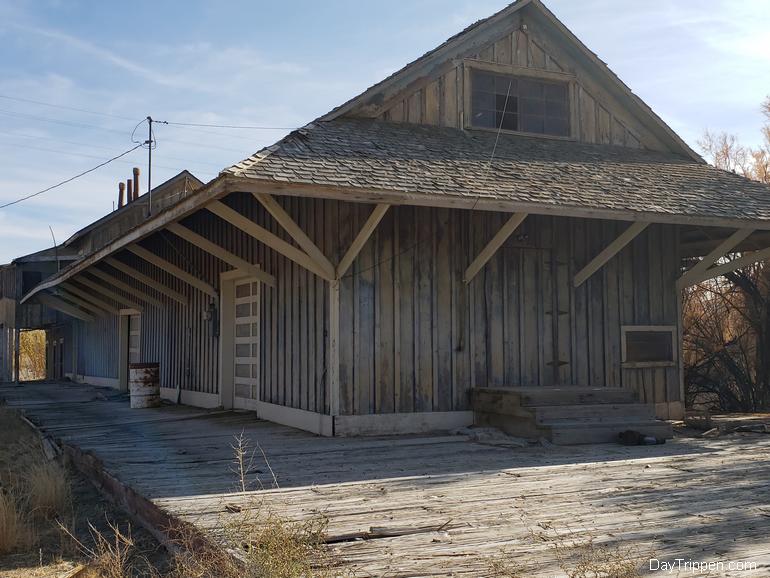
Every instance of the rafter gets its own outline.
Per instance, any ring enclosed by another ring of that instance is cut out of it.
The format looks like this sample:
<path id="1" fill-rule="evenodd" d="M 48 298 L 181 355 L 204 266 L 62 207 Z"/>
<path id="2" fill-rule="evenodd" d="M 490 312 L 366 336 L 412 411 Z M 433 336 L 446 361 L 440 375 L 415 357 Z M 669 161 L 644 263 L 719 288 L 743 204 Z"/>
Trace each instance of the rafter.
<path id="1" fill-rule="evenodd" d="M 91 267 L 85 271 L 85 275 L 95 277 L 109 284 L 109 286 L 122 290 L 149 304 L 159 307 L 163 306 L 162 302 L 149 295 L 141 289 L 132 286 L 95 267 Z"/>
<path id="2" fill-rule="evenodd" d="M 184 295 L 151 278 L 133 267 L 113 257 L 107 257 L 103 261 L 115 269 L 124 273 L 129 276 L 174 300 L 184 305 L 188 304 L 188 298 Z"/>
<path id="3" fill-rule="evenodd" d="M 276 287 L 276 280 L 274 276 L 266 272 L 257 266 L 223 248 L 191 230 L 183 225 L 176 223 L 172 223 L 166 227 L 169 231 L 196 246 L 202 250 L 207 252 L 237 269 L 249 272 L 253 276 L 271 287 Z"/>
<path id="4" fill-rule="evenodd" d="M 37 298 L 40 302 L 49 307 L 60 311 L 72 317 L 74 317 L 87 322 L 94 322 L 96 318 L 73 305 L 49 294 L 41 292 L 37 294 Z"/>
<path id="5" fill-rule="evenodd" d="M 88 313 L 95 316 L 101 316 L 109 312 L 102 308 L 82 298 L 60 285 L 57 289 L 56 297 L 71 303 L 83 309 Z"/>
<path id="6" fill-rule="evenodd" d="M 209 284 L 184 270 L 172 263 L 162 258 L 148 250 L 136 244 L 127 246 L 127 250 L 133 253 L 148 262 L 160 268 L 169 274 L 176 277 L 192 286 L 216 299 L 218 295 L 215 289 Z"/>
<path id="7" fill-rule="evenodd" d="M 390 206 L 389 204 L 377 204 L 342 259 L 336 269 L 336 278 L 339 279 L 343 277 L 372 234 Z"/>
<path id="8" fill-rule="evenodd" d="M 333 265 L 316 245 L 283 208 L 275 199 L 271 194 L 254 192 L 253 195 L 306 253 L 312 259 L 316 262 L 317 266 L 325 272 L 327 276 L 333 277 L 335 270 Z"/>
<path id="9" fill-rule="evenodd" d="M 324 279 L 331 281 L 332 279 L 320 266 L 303 251 L 295 247 L 240 213 L 219 201 L 215 201 L 205 206 L 208 210 L 286 257 Z"/>
<path id="10" fill-rule="evenodd" d="M 92 304 L 105 312 L 117 315 L 119 314 L 119 310 L 109 303 L 101 299 L 97 296 L 87 292 L 71 282 L 68 282 L 62 285 L 67 291 Z"/>
<path id="11" fill-rule="evenodd" d="M 575 275 L 574 282 L 574 286 L 578 287 L 599 270 L 611 259 L 650 225 L 650 222 L 634 222 L 611 243 Z"/>
<path id="12" fill-rule="evenodd" d="M 514 213 L 499 230 L 468 267 L 464 273 L 463 280 L 467 285 L 473 279 L 493 256 L 499 248 L 521 224 L 528 217 L 527 213 Z"/>
<path id="13" fill-rule="evenodd" d="M 131 308 L 143 309 L 143 307 L 138 301 L 122 296 L 109 288 L 81 275 L 80 277 L 77 277 L 77 282 L 86 287 L 126 307 Z"/>

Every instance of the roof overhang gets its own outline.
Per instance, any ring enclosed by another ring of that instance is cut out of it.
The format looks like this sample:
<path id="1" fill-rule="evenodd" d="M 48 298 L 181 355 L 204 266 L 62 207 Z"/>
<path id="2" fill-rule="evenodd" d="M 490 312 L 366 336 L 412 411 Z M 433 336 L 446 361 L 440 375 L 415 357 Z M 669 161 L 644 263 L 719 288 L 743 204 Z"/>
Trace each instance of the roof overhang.
<path id="1" fill-rule="evenodd" d="M 41 292 L 51 289 L 83 272 L 91 266 L 166 227 L 204 208 L 209 204 L 231 193 L 240 192 L 327 199 L 372 204 L 403 205 L 546 215 L 578 218 L 612 220 L 632 222 L 728 228 L 750 228 L 760 231 L 770 231 L 770 221 L 728 218 L 594 208 L 560 204 L 528 203 L 497 199 L 481 198 L 469 195 L 465 197 L 449 196 L 439 191 L 434 194 L 412 193 L 406 191 L 367 189 L 351 187 L 279 182 L 222 174 L 178 204 L 146 221 L 139 226 L 100 249 L 67 267 L 38 285 L 21 299 L 22 304 Z"/>

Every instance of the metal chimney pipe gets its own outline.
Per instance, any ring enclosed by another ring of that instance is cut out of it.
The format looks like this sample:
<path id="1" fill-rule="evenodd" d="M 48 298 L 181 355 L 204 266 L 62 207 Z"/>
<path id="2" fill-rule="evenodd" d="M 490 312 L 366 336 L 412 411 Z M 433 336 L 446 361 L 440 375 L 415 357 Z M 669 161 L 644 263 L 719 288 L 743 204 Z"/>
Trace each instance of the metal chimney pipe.
<path id="1" fill-rule="evenodd" d="M 139 167 L 134 167 L 133 170 L 134 195 L 133 197 L 135 201 L 140 195 L 139 191 L 140 179 L 140 171 Z"/>
<path id="2" fill-rule="evenodd" d="M 126 183 L 127 185 L 127 203 L 131 203 L 134 199 L 133 194 L 133 183 L 132 179 L 127 179 Z"/>
<path id="3" fill-rule="evenodd" d="M 119 181 L 118 208 L 122 208 L 124 206 L 125 202 L 124 203 L 125 195 L 125 183 Z"/>

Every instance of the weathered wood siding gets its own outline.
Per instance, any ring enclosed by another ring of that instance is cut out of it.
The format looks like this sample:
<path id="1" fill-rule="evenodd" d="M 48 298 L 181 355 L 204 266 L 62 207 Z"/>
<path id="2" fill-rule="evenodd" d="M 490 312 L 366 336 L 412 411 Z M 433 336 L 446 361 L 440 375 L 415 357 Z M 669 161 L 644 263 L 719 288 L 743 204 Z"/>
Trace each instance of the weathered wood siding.
<path id="1" fill-rule="evenodd" d="M 94 322 L 86 322 L 79 320 L 72 320 L 72 333 L 76 351 L 77 363 L 74 373 L 83 376 L 116 379 L 118 375 L 119 345 L 118 320 L 117 316 L 105 315 L 96 318 Z M 65 342 L 65 350 L 71 352 L 70 345 Z M 65 353 L 65 358 L 72 356 Z"/>
<path id="2" fill-rule="evenodd" d="M 576 136 L 580 142 L 616 145 L 657 150 L 668 150 L 623 104 L 621 100 L 590 72 L 582 68 L 563 40 L 548 27 L 524 16 L 522 21 L 517 17 L 510 31 L 482 46 L 470 47 L 461 59 L 456 59 L 439 68 L 438 73 L 415 82 L 413 86 L 385 102 L 374 112 L 367 110 L 364 114 L 395 122 L 404 122 L 462 128 L 470 111 L 466 111 L 465 86 L 464 59 L 555 72 L 569 73 L 575 76 L 576 92 L 572 105 L 576 108 L 572 116 Z M 526 30 L 520 29 L 521 24 L 526 24 Z M 360 114 L 353 110 L 352 117 Z"/>
<path id="3" fill-rule="evenodd" d="M 643 400 L 658 402 L 679 400 L 679 380 L 677 368 L 621 369 L 621 324 L 677 324 L 675 281 L 677 262 L 675 227 L 654 225 L 577 290 L 572 286 L 573 275 L 626 227 L 626 223 L 530 216 L 469 285 L 463 284 L 462 273 L 508 216 L 501 214 L 399 206 L 389 212 L 341 285 L 341 405 L 343 414 L 462 410 L 469 408 L 468 388 L 489 386 L 582 385 L 637 388 Z M 369 208 L 351 207 L 339 220 L 343 237 L 358 229 Z"/>
<path id="4" fill-rule="evenodd" d="M 186 226 L 245 259 L 258 264 L 276 276 L 278 288 L 263 287 L 261 303 L 260 398 L 264 401 L 312 411 L 328 412 L 328 397 L 325 393 L 328 325 L 328 289 L 326 283 L 207 211 L 202 210 L 183 221 Z M 160 362 L 160 386 L 204 393 L 219 394 L 219 367 L 218 318 L 208 322 L 203 316 L 212 299 L 166 272 L 129 253 L 123 253 L 118 258 L 153 279 L 187 296 L 190 303 L 183 305 L 153 291 L 149 292 L 163 303 L 163 307 L 148 305 L 143 310 L 141 324 L 141 355 L 144 362 Z M 228 265 L 165 230 L 143 241 L 142 245 L 166 260 L 197 276 L 218 289 L 220 273 L 229 269 Z M 106 330 L 117 336 L 117 317 L 107 317 L 93 323 L 80 323 L 80 374 L 118 377 L 117 337 L 106 346 L 102 336 Z M 335 202 L 308 199 L 286 198 L 280 203 L 325 253 L 333 250 L 333 233 L 337 220 Z M 226 199 L 226 203 L 287 241 L 291 240 L 251 196 L 235 194 Z M 108 273 L 147 292 L 147 287 L 137 283 L 129 276 L 106 266 Z M 102 326 L 110 319 L 108 328 Z"/>
<path id="5" fill-rule="evenodd" d="M 653 225 L 577 290 L 572 286 L 573 275 L 628 225 L 621 222 L 530 216 L 468 286 L 461 281 L 465 269 L 508 216 L 496 213 L 406 206 L 391 208 L 342 280 L 340 295 L 340 397 L 342 414 L 468 410 L 470 387 L 569 384 L 636 388 L 644 400 L 658 402 L 679 400 L 679 378 L 677 368 L 621 369 L 621 324 L 676 324 L 677 231 L 674 226 Z M 277 288 L 262 287 L 259 397 L 264 401 L 311 411 L 327 412 L 329 305 L 328 284 L 208 212 L 201 211 L 184 221 L 187 226 L 276 276 Z M 218 394 L 218 325 L 203 318 L 212 299 L 130 253 L 118 257 L 166 285 L 191 297 L 187 307 L 157 294 L 164 307 L 147 306 L 142 316 L 141 359 L 161 363 L 161 386 Z M 369 205 L 315 199 L 279 198 L 280 203 L 333 262 L 338 262 L 373 208 Z M 117 337 L 117 321 L 109 317 L 92 324 L 79 323 L 79 374 L 117 377 Z M 141 243 L 165 259 L 219 287 L 219 276 L 228 266 L 170 233 L 162 232 Z M 232 195 L 225 202 L 286 240 L 291 240 L 250 195 Z M 134 283 L 128 276 L 109 270 L 124 281 Z"/>

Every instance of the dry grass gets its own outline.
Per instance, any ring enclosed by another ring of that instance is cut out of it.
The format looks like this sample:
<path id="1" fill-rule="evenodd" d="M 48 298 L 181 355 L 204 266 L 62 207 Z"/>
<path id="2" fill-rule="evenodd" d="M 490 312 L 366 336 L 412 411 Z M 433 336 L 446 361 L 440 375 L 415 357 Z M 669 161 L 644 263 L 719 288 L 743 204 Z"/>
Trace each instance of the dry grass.
<path id="1" fill-rule="evenodd" d="M 28 516 L 21 510 L 18 497 L 9 492 L 0 492 L 0 554 L 6 554 L 21 548 L 30 547 L 35 541 L 35 534 L 33 528 L 28 521 Z"/>
<path id="2" fill-rule="evenodd" d="M 237 506 L 223 503 L 222 510 L 229 513 L 221 515 L 218 525 L 221 530 L 216 543 L 206 542 L 192 525 L 174 528 L 177 549 L 170 578 L 294 578 L 334 576 L 342 576 L 329 554 L 325 540 L 328 521 L 322 515 L 299 521 L 286 520 L 264 509 L 257 493 L 253 493 L 254 499 L 248 504 Z M 278 481 L 266 455 L 259 444 L 253 450 L 251 441 L 242 433 L 234 438 L 232 446 L 234 458 L 232 471 L 238 492 L 247 492 L 253 489 L 278 488 Z M 257 474 L 261 471 L 269 472 L 269 482 L 263 482 Z M 258 449 L 262 460 L 256 459 Z M 262 461 L 257 468 L 256 461 Z"/>
<path id="3" fill-rule="evenodd" d="M 68 536 L 88 562 L 88 568 L 100 578 L 132 578 L 139 574 L 154 576 L 158 575 L 151 567 L 148 561 L 137 554 L 136 547 L 129 524 L 123 531 L 117 523 L 108 520 L 109 534 L 102 533 L 89 523 L 89 531 L 92 545 L 88 545 L 81 540 L 68 528 L 60 522 L 59 527 L 64 535 Z"/>
<path id="4" fill-rule="evenodd" d="M 49 518 L 60 518 L 72 512 L 72 500 L 69 480 L 66 470 L 56 462 L 40 462 L 31 466 L 27 475 L 27 484 L 26 491 L 28 495 L 29 505 L 31 513 Z"/>

